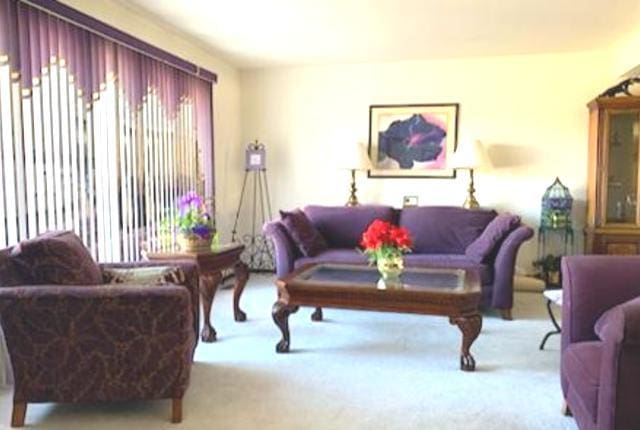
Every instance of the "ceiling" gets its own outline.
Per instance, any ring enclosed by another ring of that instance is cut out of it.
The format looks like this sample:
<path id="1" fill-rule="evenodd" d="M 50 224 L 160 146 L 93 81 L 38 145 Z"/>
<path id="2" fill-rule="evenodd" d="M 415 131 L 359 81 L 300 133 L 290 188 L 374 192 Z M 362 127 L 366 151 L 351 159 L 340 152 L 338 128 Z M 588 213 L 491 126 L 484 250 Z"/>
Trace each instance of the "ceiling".
<path id="1" fill-rule="evenodd" d="M 640 1 L 636 0 L 120 0 L 130 6 L 188 35 L 238 68 L 254 68 L 314 64 L 388 61 L 574 51 L 594 49 L 608 46 L 640 25 Z"/>

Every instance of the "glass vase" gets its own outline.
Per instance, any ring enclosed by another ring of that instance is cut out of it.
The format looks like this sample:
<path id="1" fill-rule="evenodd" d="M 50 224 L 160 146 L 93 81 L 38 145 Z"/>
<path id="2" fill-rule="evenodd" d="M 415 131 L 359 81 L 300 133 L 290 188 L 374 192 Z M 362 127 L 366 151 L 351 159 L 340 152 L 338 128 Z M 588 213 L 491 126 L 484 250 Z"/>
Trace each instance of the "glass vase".
<path id="1" fill-rule="evenodd" d="M 394 287 L 401 286 L 402 282 L 400 278 L 403 268 L 403 260 L 402 256 L 393 256 L 395 257 L 379 258 L 376 262 L 377 268 L 381 276 L 378 282 L 378 288 L 383 289 Z"/>

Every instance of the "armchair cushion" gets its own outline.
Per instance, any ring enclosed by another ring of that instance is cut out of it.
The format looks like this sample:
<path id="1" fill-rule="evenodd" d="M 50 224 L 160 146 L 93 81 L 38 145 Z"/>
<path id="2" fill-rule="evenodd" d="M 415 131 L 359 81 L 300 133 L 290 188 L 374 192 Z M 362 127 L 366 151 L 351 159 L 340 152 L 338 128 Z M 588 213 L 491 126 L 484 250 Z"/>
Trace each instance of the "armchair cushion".
<path id="1" fill-rule="evenodd" d="M 63 285 L 97 285 L 103 283 L 101 270 L 78 236 L 68 230 L 59 232 L 48 232 L 36 238 L 24 241 L 15 247 L 11 253 L 11 259 L 22 278 L 23 284 L 38 285 L 50 284 Z"/>
<path id="2" fill-rule="evenodd" d="M 492 255 L 494 251 L 506 236 L 520 224 L 520 217 L 510 214 L 500 214 L 493 219 L 487 226 L 478 238 L 469 245 L 465 251 L 465 255 L 477 263 L 483 262 Z"/>
<path id="3" fill-rule="evenodd" d="M 182 284 L 185 280 L 185 276 L 180 268 L 172 266 L 154 266 L 150 267 L 111 268 L 104 268 L 102 272 L 105 283 L 111 283 L 149 285 L 158 285 L 167 283 Z"/>
<path id="4" fill-rule="evenodd" d="M 280 211 L 282 222 L 287 232 L 301 252 L 306 257 L 313 257 L 323 251 L 328 249 L 326 241 L 309 219 L 305 213 L 298 209 L 291 212 Z"/>

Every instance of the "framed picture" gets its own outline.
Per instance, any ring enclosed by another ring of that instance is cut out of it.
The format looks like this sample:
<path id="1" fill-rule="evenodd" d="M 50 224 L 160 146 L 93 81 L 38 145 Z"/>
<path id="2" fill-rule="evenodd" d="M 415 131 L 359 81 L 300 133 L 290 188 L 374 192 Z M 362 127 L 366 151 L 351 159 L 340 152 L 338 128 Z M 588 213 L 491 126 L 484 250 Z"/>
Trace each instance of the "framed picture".
<path id="1" fill-rule="evenodd" d="M 417 104 L 415 105 L 370 105 L 369 153 L 373 166 L 369 173 L 369 177 L 374 178 L 432 177 L 437 178 L 455 178 L 455 170 L 446 168 L 447 161 L 452 155 L 457 145 L 457 133 L 459 104 Z"/>
<path id="2" fill-rule="evenodd" d="M 414 207 L 418 206 L 418 196 L 404 196 L 403 199 L 403 207 Z"/>
<path id="3" fill-rule="evenodd" d="M 266 153 L 265 149 L 263 145 L 254 144 L 250 144 L 246 149 L 245 162 L 245 170 L 250 171 L 260 170 L 264 170 L 266 165 Z"/>

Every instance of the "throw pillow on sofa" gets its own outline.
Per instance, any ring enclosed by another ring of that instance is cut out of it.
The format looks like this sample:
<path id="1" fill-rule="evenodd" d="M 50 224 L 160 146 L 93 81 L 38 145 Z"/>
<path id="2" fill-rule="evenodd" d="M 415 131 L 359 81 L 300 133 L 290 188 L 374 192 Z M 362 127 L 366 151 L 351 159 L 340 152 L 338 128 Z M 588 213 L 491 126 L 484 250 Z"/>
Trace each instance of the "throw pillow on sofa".
<path id="1" fill-rule="evenodd" d="M 507 214 L 500 214 L 493 219 L 487 226 L 479 237 L 466 248 L 465 255 L 473 261 L 477 263 L 481 263 L 491 256 L 494 251 L 507 235 L 520 224 L 520 219 L 517 215 Z"/>
<path id="2" fill-rule="evenodd" d="M 302 210 L 297 209 L 291 212 L 280 211 L 283 226 L 300 251 L 306 257 L 313 257 L 323 251 L 327 250 L 328 246 L 325 240 Z"/>
<path id="3" fill-rule="evenodd" d="M 69 230 L 59 232 L 49 232 L 30 240 L 24 241 L 14 247 L 11 256 L 15 266 L 20 273 L 25 283 L 33 285 L 98 285 L 102 283 L 102 274 L 100 268 L 84 245 L 79 237 Z"/>

